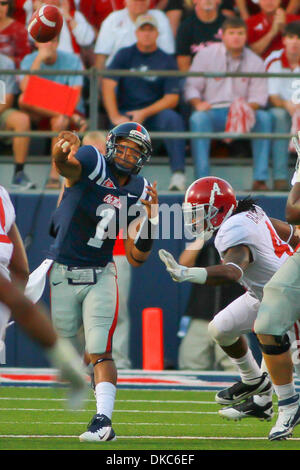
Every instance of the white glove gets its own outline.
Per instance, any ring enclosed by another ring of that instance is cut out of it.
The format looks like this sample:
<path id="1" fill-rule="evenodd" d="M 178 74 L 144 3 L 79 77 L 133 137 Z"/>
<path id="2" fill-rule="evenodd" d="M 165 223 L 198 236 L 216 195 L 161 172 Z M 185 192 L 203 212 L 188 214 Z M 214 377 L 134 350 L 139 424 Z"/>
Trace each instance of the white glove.
<path id="1" fill-rule="evenodd" d="M 298 131 L 298 138 L 294 137 L 292 139 L 298 157 L 296 162 L 295 171 L 292 181 L 292 184 L 294 184 L 298 182 L 300 182 L 300 146 L 299 142 L 300 138 L 300 131 Z"/>
<path id="2" fill-rule="evenodd" d="M 195 267 L 193 268 L 188 268 L 177 263 L 174 258 L 170 253 L 165 250 L 161 249 L 159 252 L 159 256 L 166 266 L 167 270 L 170 274 L 173 280 L 177 282 L 181 282 L 188 281 L 201 284 L 205 284 L 207 277 L 207 270 L 204 268 Z"/>
<path id="3" fill-rule="evenodd" d="M 165 265 L 173 280 L 177 282 L 182 282 L 186 280 L 186 276 L 185 274 L 188 270 L 188 268 L 177 263 L 171 253 L 167 252 L 166 250 L 160 249 L 158 253 L 160 258 Z"/>

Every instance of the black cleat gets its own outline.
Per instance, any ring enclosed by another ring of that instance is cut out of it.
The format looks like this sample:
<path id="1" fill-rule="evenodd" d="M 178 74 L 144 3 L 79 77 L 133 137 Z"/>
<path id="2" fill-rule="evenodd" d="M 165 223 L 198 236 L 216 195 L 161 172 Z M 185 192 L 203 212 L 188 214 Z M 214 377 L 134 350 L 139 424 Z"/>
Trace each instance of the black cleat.
<path id="1" fill-rule="evenodd" d="M 222 390 L 215 395 L 216 402 L 225 405 L 232 405 L 240 402 L 254 395 L 258 395 L 268 393 L 272 390 L 272 384 L 266 372 L 264 372 L 261 377 L 259 382 L 253 385 L 246 384 L 242 382 L 238 382 L 226 389 Z"/>
<path id="2" fill-rule="evenodd" d="M 220 410 L 218 412 L 222 417 L 227 419 L 236 421 L 245 418 L 253 417 L 263 421 L 264 420 L 269 421 L 273 418 L 274 414 L 272 403 L 272 400 L 263 406 L 259 405 L 254 402 L 253 397 L 250 397 L 244 402 L 231 407 L 227 407 Z"/>
<path id="3" fill-rule="evenodd" d="M 87 428 L 87 431 L 79 436 L 79 440 L 82 442 L 95 442 L 116 440 L 115 433 L 111 426 L 111 420 L 106 416 L 102 414 L 97 414 L 93 416 L 93 417 Z"/>

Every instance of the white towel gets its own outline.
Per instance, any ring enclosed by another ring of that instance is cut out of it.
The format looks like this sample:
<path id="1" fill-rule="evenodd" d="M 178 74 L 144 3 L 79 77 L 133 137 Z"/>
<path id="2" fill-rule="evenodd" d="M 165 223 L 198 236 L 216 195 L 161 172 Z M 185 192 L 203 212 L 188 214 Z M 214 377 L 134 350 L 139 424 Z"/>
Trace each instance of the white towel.
<path id="1" fill-rule="evenodd" d="M 53 260 L 49 259 L 45 259 L 38 268 L 37 268 L 30 274 L 28 282 L 25 289 L 25 295 L 34 303 L 38 302 L 42 296 L 45 288 L 47 274 L 53 263 Z"/>

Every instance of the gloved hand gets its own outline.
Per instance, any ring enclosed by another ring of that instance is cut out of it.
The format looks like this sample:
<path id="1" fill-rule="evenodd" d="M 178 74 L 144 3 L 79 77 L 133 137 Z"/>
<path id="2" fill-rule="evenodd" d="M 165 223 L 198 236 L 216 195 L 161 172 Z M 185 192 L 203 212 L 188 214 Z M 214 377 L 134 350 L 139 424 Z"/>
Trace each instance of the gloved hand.
<path id="1" fill-rule="evenodd" d="M 173 280 L 177 282 L 182 282 L 186 280 L 186 276 L 188 271 L 188 268 L 184 266 L 178 264 L 175 260 L 172 254 L 166 251 L 167 250 L 160 249 L 158 253 L 160 258 L 165 265 L 167 270 L 170 274 Z"/>

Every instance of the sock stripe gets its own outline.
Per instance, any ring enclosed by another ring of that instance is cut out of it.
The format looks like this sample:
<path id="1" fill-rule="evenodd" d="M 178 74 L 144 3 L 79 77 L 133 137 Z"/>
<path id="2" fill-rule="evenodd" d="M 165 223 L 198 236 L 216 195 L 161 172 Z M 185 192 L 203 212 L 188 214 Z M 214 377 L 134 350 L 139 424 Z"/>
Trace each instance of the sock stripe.
<path id="1" fill-rule="evenodd" d="M 278 405 L 279 407 L 284 406 L 290 405 L 296 403 L 299 399 L 299 394 L 297 394 L 289 398 L 282 400 L 278 401 Z"/>

